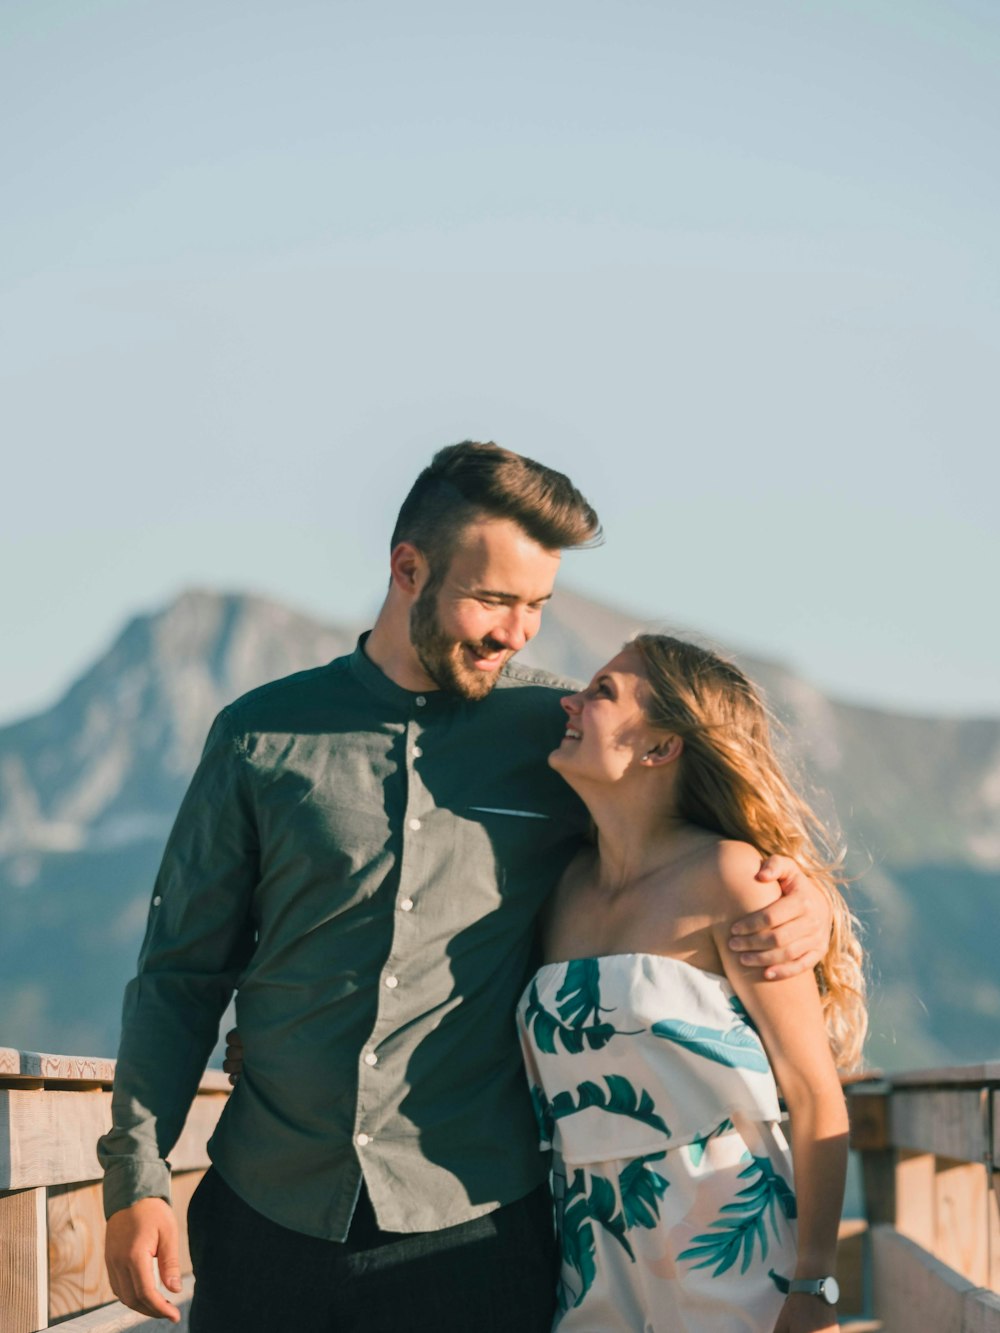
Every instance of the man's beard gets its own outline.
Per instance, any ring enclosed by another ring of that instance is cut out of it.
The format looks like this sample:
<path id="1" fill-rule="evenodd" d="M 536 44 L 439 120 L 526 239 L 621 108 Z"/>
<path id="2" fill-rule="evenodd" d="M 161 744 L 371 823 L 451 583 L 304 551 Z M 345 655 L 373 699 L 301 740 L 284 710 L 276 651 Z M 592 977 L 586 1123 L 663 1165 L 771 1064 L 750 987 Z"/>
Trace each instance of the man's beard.
<path id="1" fill-rule="evenodd" d="M 503 645 L 489 639 L 468 645 L 447 636 L 442 630 L 437 611 L 438 588 L 432 578 L 413 605 L 410 616 L 410 640 L 424 670 L 440 689 L 469 700 L 483 700 L 492 690 L 500 677 L 500 669 L 483 671 L 468 667 L 463 653 L 466 645 L 485 657 L 503 650 Z M 505 662 L 515 654 L 508 652 Z"/>

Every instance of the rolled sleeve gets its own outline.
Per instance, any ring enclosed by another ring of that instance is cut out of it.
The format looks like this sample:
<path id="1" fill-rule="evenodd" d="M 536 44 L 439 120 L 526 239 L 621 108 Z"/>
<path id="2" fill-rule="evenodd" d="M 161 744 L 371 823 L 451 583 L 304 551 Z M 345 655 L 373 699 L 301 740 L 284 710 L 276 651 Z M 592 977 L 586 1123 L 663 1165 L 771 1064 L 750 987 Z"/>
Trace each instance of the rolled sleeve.
<path id="1" fill-rule="evenodd" d="M 243 749 L 225 710 L 217 717 L 169 838 L 155 885 L 147 929 L 139 957 L 138 974 L 126 987 L 120 1044 L 112 1102 L 112 1128 L 98 1143 L 98 1155 L 105 1170 L 105 1208 L 106 1216 L 147 1196 L 169 1197 L 169 1153 L 176 1141 L 218 1035 L 219 1022 L 251 954 L 254 941 L 252 900 L 259 873 L 258 843 L 252 796 Z"/>

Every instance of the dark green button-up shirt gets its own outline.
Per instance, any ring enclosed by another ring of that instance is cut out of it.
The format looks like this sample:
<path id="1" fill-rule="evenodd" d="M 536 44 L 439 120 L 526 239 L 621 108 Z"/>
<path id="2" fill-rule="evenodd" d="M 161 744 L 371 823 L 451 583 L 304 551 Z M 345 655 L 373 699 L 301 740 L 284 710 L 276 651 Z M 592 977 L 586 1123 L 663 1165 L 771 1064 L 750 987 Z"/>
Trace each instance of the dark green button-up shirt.
<path id="1" fill-rule="evenodd" d="M 508 667 L 487 699 L 471 703 L 437 691 L 419 695 L 395 685 L 365 656 L 361 643 L 352 655 L 255 690 L 219 714 L 171 834 L 155 888 L 137 976 L 126 989 L 112 1129 L 100 1142 L 108 1214 L 148 1195 L 168 1196 L 167 1154 L 175 1143 L 234 988 L 246 1066 L 209 1146 L 222 1178 L 251 1206 L 283 1226 L 336 1241 L 346 1237 L 363 1175 L 381 1227 L 402 1232 L 439 1229 L 479 1216 L 530 1191 L 544 1176 L 512 1015 L 533 959 L 533 923 L 545 897 L 578 845 L 585 821 L 582 805 L 544 762 L 566 725 L 557 699 L 574 686 L 528 668 Z"/>

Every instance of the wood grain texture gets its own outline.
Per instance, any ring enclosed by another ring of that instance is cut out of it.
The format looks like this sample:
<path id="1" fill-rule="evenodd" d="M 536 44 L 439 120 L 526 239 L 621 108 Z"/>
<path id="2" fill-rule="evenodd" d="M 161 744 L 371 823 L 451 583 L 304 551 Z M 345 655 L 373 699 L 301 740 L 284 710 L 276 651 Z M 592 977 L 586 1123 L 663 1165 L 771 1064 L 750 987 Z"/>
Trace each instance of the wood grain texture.
<path id="1" fill-rule="evenodd" d="M 103 1174 L 97 1157 L 96 1140 L 109 1129 L 111 1121 L 111 1094 L 100 1090 L 87 1091 L 9 1088 L 0 1090 L 0 1190 L 87 1182 L 99 1179 Z M 209 1164 L 205 1146 L 227 1101 L 225 1096 L 216 1092 L 196 1096 L 179 1141 L 169 1158 L 175 1170 L 203 1169 Z"/>
<path id="2" fill-rule="evenodd" d="M 0 1091 L 0 1188 L 10 1189 L 84 1182 L 101 1178 L 102 1172 L 96 1154 L 96 1139 L 110 1127 L 110 1093 L 95 1091 L 24 1090 L 13 1088 Z"/>
<path id="3" fill-rule="evenodd" d="M 894 1091 L 891 1103 L 891 1134 L 893 1144 L 898 1148 L 933 1153 L 937 1156 L 964 1162 L 984 1162 L 989 1154 L 988 1092 L 983 1089 L 933 1089 Z"/>
<path id="4" fill-rule="evenodd" d="M 866 1288 L 865 1275 L 868 1238 L 868 1225 L 863 1219 L 845 1219 L 840 1224 L 838 1236 L 836 1274 L 840 1289 L 838 1308 L 841 1317 L 862 1315 L 866 1310 Z"/>
<path id="5" fill-rule="evenodd" d="M 116 1061 L 105 1057 L 92 1057 L 24 1051 L 0 1046 L 0 1080 L 35 1082 L 40 1081 L 61 1084 L 78 1083 L 84 1086 L 97 1084 L 110 1087 L 114 1078 Z M 199 1091 L 230 1093 L 229 1077 L 219 1070 L 206 1070 L 199 1084 Z"/>
<path id="6" fill-rule="evenodd" d="M 887 1225 L 872 1228 L 872 1244 L 875 1302 L 874 1315 L 883 1322 L 885 1333 L 963 1333 L 963 1313 L 967 1295 L 975 1291 L 972 1284 L 953 1272 L 916 1244 Z"/>
<path id="7" fill-rule="evenodd" d="M 933 1254 L 935 1243 L 935 1158 L 928 1153 L 899 1152 L 897 1161 L 895 1185 L 895 1225 L 899 1232 Z"/>
<path id="8" fill-rule="evenodd" d="M 931 1248 L 935 1256 L 978 1286 L 987 1286 L 989 1279 L 988 1226 L 988 1179 L 986 1167 L 980 1164 L 939 1163 L 935 1172 L 934 1193 L 934 1243 Z"/>
<path id="9" fill-rule="evenodd" d="M 108 1281 L 103 1258 L 105 1225 L 100 1183 L 52 1187 L 48 1192 L 49 1320 L 93 1309 L 114 1300 L 115 1296 Z"/>
<path id="10" fill-rule="evenodd" d="M 152 1321 L 146 1317 L 130 1310 L 118 1302 L 59 1324 L 59 1333 L 130 1333 L 134 1330 L 147 1330 L 152 1333 L 162 1329 L 171 1333 L 188 1333 L 190 1302 L 193 1291 L 193 1279 L 186 1278 L 183 1292 L 169 1297 L 178 1307 L 182 1316 L 179 1325 Z M 284 1333 L 277 1329 L 274 1333 Z"/>
<path id="11" fill-rule="evenodd" d="M 210 1137 L 226 1104 L 227 1096 L 216 1093 L 206 1093 L 196 1097 L 190 1110 L 178 1142 L 170 1154 L 170 1163 L 175 1172 L 205 1169 L 210 1164 L 205 1145 Z"/>
<path id="12" fill-rule="evenodd" d="M 854 1084 L 846 1089 L 850 1126 L 850 1144 L 855 1151 L 867 1151 L 886 1148 L 890 1145 L 889 1130 L 889 1085 L 882 1081 Z"/>
<path id="13" fill-rule="evenodd" d="M 993 1292 L 977 1291 L 968 1296 L 963 1314 L 963 1333 L 1000 1333 L 1000 1296 Z"/>
<path id="14" fill-rule="evenodd" d="M 42 1188 L 0 1194 L 0 1328 L 5 1333 L 31 1333 L 48 1325 L 47 1270 L 45 1247 L 45 1192 Z"/>

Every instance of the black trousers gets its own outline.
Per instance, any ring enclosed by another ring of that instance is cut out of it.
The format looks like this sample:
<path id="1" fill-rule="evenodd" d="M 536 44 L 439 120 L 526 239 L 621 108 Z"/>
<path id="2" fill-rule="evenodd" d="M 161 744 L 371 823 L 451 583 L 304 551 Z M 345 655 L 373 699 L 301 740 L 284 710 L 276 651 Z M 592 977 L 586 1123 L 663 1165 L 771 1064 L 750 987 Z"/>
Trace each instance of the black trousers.
<path id="1" fill-rule="evenodd" d="M 340 1243 L 307 1236 L 273 1223 L 248 1206 L 210 1169 L 192 1197 L 188 1217 L 189 1241 L 196 1281 L 190 1319 L 191 1333 L 548 1333 L 555 1313 L 556 1256 L 550 1195 L 544 1187 L 479 1219 L 439 1231 L 410 1234 L 381 1232 L 363 1187 L 347 1241 Z"/>

